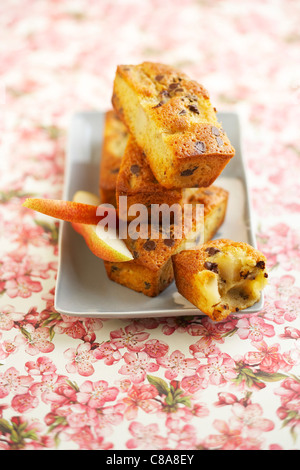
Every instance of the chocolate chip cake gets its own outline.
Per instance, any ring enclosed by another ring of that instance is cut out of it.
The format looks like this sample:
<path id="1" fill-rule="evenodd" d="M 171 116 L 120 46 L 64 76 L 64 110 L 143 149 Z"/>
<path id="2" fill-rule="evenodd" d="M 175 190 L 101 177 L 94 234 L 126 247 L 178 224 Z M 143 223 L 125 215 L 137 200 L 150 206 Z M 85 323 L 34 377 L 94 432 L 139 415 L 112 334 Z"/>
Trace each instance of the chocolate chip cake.
<path id="1" fill-rule="evenodd" d="M 153 231 L 151 226 L 147 224 L 146 231 L 148 235 L 135 239 L 129 237 L 124 241 L 134 257 L 134 260 L 120 263 L 104 262 L 107 274 L 110 279 L 116 282 L 136 291 L 152 297 L 156 296 L 165 289 L 174 279 L 173 267 L 171 257 L 176 253 L 188 247 L 195 246 L 204 241 L 210 240 L 215 234 L 223 222 L 226 212 L 228 196 L 228 192 L 219 187 L 211 186 L 210 188 L 187 191 L 184 202 L 194 206 L 203 204 L 204 214 L 204 228 L 201 223 L 197 227 L 195 218 L 192 219 L 192 224 L 189 231 L 184 234 L 182 238 L 174 238 L 176 227 L 172 224 L 169 238 L 164 238 L 163 231 L 160 227 L 158 232 Z"/>
<path id="2" fill-rule="evenodd" d="M 105 114 L 105 118 L 103 136 L 103 142 L 101 152 L 99 190 L 101 203 L 106 203 L 114 205 L 116 208 L 116 183 L 122 159 L 128 138 L 128 133 L 125 126 L 116 113 L 112 109 Z"/>
<path id="3" fill-rule="evenodd" d="M 204 87 L 191 79 L 183 73 L 169 66 L 157 63 L 145 62 L 139 65 L 121 65 L 117 67 L 112 98 L 114 108 L 138 144 L 145 153 L 154 176 L 161 185 L 169 189 L 200 187 L 207 187 L 211 185 L 234 155 L 235 151 L 217 118 L 215 109 L 211 104 L 208 93 Z"/>
<path id="4" fill-rule="evenodd" d="M 116 196 L 119 219 L 131 221 L 137 216 L 136 210 L 139 208 L 132 205 L 140 204 L 144 205 L 148 211 L 148 215 L 149 221 L 151 213 L 153 217 L 155 211 L 159 209 L 157 205 L 166 204 L 170 206 L 177 204 L 181 205 L 182 201 L 182 194 L 183 190 L 179 189 L 172 190 L 168 190 L 160 185 L 153 174 L 143 151 L 136 143 L 133 137 L 130 134 L 121 164 L 119 173 L 117 178 L 116 191 Z M 120 200 L 120 196 L 127 196 L 126 204 L 119 204 Z"/>
<path id="5" fill-rule="evenodd" d="M 205 314 L 215 321 L 220 321 L 226 318 L 230 313 L 239 311 L 250 307 L 260 299 L 262 290 L 267 283 L 266 260 L 265 256 L 248 244 L 224 239 L 206 242 L 196 250 L 190 250 L 182 251 L 172 257 L 176 285 L 179 292 L 183 296 Z"/>

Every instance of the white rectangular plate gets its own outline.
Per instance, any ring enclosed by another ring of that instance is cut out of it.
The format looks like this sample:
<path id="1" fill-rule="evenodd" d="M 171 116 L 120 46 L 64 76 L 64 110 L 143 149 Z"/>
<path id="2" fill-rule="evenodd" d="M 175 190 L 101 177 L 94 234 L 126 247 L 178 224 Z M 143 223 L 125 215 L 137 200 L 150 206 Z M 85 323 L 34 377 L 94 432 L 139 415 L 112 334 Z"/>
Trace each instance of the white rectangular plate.
<path id="1" fill-rule="evenodd" d="M 55 299 L 55 309 L 62 314 L 92 317 L 113 318 L 160 317 L 202 314 L 178 293 L 174 282 L 156 298 L 150 298 L 111 281 L 107 278 L 103 261 L 92 254 L 87 247 L 83 238 L 66 222 L 61 222 L 59 244 L 59 263 Z M 81 112 L 72 118 L 67 151 L 65 191 L 63 198 L 71 201 L 76 190 L 85 190 L 99 194 L 99 166 L 100 162 L 104 114 L 97 112 Z M 255 247 L 256 245 L 251 214 L 246 174 L 241 148 L 239 119 L 235 113 L 219 113 L 218 117 L 236 150 L 236 155 L 226 167 L 221 176 L 214 183 L 229 191 L 229 199 L 226 219 L 215 238 L 229 238 L 235 241 L 246 242 Z M 251 313 L 261 310 L 263 306 L 263 296 L 260 301 L 240 314 Z"/>

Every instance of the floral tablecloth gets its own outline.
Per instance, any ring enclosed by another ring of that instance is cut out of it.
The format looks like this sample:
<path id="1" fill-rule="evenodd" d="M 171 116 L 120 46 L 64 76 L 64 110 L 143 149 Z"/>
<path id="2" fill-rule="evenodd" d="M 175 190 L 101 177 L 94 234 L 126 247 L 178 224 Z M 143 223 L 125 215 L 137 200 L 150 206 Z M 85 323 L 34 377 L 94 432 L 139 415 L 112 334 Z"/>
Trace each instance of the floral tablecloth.
<path id="1" fill-rule="evenodd" d="M 19 449 L 212 450 L 291 450 L 300 448 L 300 289 L 299 284 L 300 262 L 300 147 L 299 134 L 300 112 L 300 3 L 296 0 L 215 0 L 113 0 L 7 0 L 0 5 L 0 191 L 1 252 L 0 267 L 0 449 Z M 219 111 L 236 110 L 242 119 L 244 149 L 250 182 L 258 245 L 267 257 L 270 276 L 264 309 L 256 314 L 232 316 L 220 323 L 214 323 L 205 317 L 190 317 L 130 320 L 82 318 L 61 315 L 53 309 L 58 253 L 58 222 L 50 218 L 46 222 L 20 205 L 27 196 L 62 198 L 67 130 L 73 113 L 84 110 L 106 110 L 110 108 L 111 91 L 116 65 L 120 63 L 138 63 L 145 60 L 158 61 L 179 67 L 209 89 L 212 101 Z"/>

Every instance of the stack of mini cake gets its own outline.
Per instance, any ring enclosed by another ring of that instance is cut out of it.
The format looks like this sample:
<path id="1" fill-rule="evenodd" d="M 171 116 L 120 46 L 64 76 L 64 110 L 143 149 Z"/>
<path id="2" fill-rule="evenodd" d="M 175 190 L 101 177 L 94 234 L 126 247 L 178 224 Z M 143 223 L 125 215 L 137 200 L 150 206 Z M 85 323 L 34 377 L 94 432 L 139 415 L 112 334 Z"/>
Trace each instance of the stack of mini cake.
<path id="1" fill-rule="evenodd" d="M 172 256 L 191 246 L 211 240 L 223 222 L 226 213 L 228 194 L 224 189 L 214 186 L 213 183 L 233 156 L 235 152 L 225 132 L 217 119 L 216 112 L 210 101 L 207 91 L 200 85 L 181 72 L 165 65 L 146 62 L 139 65 L 125 65 L 117 67 L 112 98 L 113 110 L 107 112 L 105 117 L 104 136 L 100 169 L 100 202 L 113 204 L 117 210 L 119 219 L 131 222 L 137 214 L 129 209 L 136 204 L 143 204 L 147 209 L 148 216 L 143 237 L 137 239 L 127 236 L 125 242 L 135 260 L 120 263 L 104 262 L 109 279 L 148 296 L 156 296 L 166 288 L 174 279 Z M 201 203 L 204 207 L 204 229 L 194 216 L 189 233 L 184 232 L 181 238 L 174 237 L 175 227 L 171 223 L 170 238 L 162 238 L 163 226 L 153 234 L 151 219 L 153 207 L 161 204 L 176 205 L 192 204 L 196 208 Z M 120 204 L 120 196 L 127 196 L 127 204 L 124 209 Z"/>

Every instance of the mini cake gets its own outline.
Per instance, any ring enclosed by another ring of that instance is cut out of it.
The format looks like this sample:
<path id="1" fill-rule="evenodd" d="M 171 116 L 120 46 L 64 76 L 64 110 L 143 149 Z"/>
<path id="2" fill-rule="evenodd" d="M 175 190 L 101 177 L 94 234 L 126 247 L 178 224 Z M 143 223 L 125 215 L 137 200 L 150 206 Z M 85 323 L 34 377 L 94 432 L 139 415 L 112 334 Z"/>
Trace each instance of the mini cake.
<path id="1" fill-rule="evenodd" d="M 128 138 L 128 133 L 126 127 L 113 110 L 106 112 L 103 135 L 103 143 L 101 153 L 99 188 L 101 203 L 108 203 L 116 206 L 116 183 L 122 159 Z"/>
<path id="2" fill-rule="evenodd" d="M 203 86 L 190 79 L 184 74 L 169 66 L 150 62 L 145 62 L 139 65 L 121 65 L 117 67 L 112 98 L 113 106 L 138 144 L 145 153 L 154 176 L 161 185 L 167 188 L 172 189 L 199 187 L 207 187 L 212 184 L 233 156 L 235 152 L 225 132 L 217 119 L 216 112 L 210 101 L 208 93 Z"/>
<path id="3" fill-rule="evenodd" d="M 136 143 L 130 134 L 124 154 L 117 179 L 116 190 L 116 197 L 119 219 L 131 221 L 136 217 L 136 212 L 129 208 L 135 204 L 142 204 L 147 207 L 150 216 L 154 211 L 157 206 L 152 205 L 168 204 L 170 206 L 182 203 L 182 189 L 172 190 L 168 190 L 159 184 L 153 174 L 143 151 Z M 119 205 L 119 196 L 127 196 L 126 206 L 121 210 L 122 205 Z"/>
<path id="4" fill-rule="evenodd" d="M 120 263 L 104 262 L 107 274 L 110 279 L 116 282 L 136 291 L 152 297 L 156 296 L 166 288 L 174 279 L 171 256 L 191 245 L 197 246 L 199 240 L 203 242 L 211 239 L 215 234 L 223 222 L 226 213 L 228 194 L 225 190 L 213 186 L 208 189 L 200 189 L 196 191 L 190 191 L 186 196 L 185 202 L 193 205 L 200 204 L 204 204 L 204 228 L 201 222 L 197 228 L 196 224 L 197 220 L 193 219 L 193 223 L 189 233 L 180 239 L 175 239 L 173 235 L 175 230 L 174 225 L 171 228 L 171 234 L 170 238 L 163 238 L 162 233 L 156 233 L 150 238 L 140 238 L 136 239 L 128 238 L 124 241 L 134 257 L 134 260 Z M 147 224 L 147 233 L 150 233 L 150 225 Z"/>
<path id="5" fill-rule="evenodd" d="M 224 239 L 206 242 L 197 250 L 182 251 L 172 257 L 176 285 L 179 293 L 212 319 L 218 321 L 225 319 L 230 313 L 245 309 L 251 306 L 259 300 L 263 289 L 267 283 L 266 260 L 265 256 L 257 250 L 247 244 Z"/>

